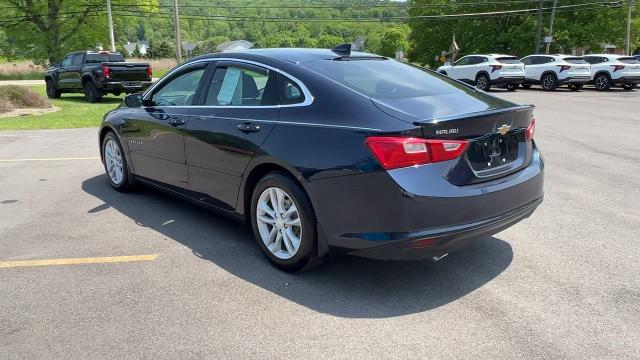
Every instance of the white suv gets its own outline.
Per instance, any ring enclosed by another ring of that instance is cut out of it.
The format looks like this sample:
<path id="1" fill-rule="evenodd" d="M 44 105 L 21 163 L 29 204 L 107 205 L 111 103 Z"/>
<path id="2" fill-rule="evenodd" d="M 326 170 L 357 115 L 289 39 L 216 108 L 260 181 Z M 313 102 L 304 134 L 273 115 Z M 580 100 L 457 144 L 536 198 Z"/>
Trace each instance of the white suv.
<path id="1" fill-rule="evenodd" d="M 634 57 L 608 54 L 590 54 L 583 57 L 591 66 L 591 79 L 597 90 L 604 91 L 613 86 L 622 85 L 625 90 L 631 90 L 635 88 L 640 81 L 640 61 Z"/>
<path id="2" fill-rule="evenodd" d="M 546 91 L 553 91 L 560 85 L 567 84 L 571 90 L 578 90 L 591 81 L 590 65 L 583 58 L 574 56 L 564 55 L 550 55 L 538 54 L 525 57 L 519 60 L 525 64 L 525 79 L 522 86 L 526 88 L 538 83 Z"/>
<path id="3" fill-rule="evenodd" d="M 524 66 L 515 56 L 491 54 L 492 55 L 471 55 L 465 56 L 456 61 L 453 65 L 447 64 L 438 68 L 437 71 L 454 79 L 459 80 L 474 85 L 484 91 L 488 91 L 492 85 L 497 85 L 505 87 L 511 91 L 515 90 L 524 78 Z"/>

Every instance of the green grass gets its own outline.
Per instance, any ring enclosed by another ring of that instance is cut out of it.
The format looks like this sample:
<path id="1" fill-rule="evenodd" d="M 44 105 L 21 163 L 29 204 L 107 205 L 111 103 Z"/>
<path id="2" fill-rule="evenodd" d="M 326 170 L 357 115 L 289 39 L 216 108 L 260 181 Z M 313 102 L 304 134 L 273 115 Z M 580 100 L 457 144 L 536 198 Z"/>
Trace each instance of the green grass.
<path id="1" fill-rule="evenodd" d="M 45 76 L 44 72 L 30 72 L 26 73 L 20 73 L 4 74 L 0 74 L 0 81 L 7 80 L 44 80 L 44 76 Z"/>
<path id="2" fill-rule="evenodd" d="M 95 127 L 99 125 L 105 113 L 119 105 L 122 101 L 123 95 L 117 97 L 112 95 L 108 95 L 103 98 L 101 102 L 93 104 L 86 102 L 82 93 L 72 93 L 70 94 L 62 94 L 62 98 L 51 100 L 54 106 L 61 108 L 60 111 L 39 115 L 31 115 L 6 118 L 0 118 L 0 131 L 5 130 L 57 129 L 60 128 L 72 128 Z M 30 86 L 31 89 L 42 96 L 46 96 L 45 87 L 43 86 Z"/>

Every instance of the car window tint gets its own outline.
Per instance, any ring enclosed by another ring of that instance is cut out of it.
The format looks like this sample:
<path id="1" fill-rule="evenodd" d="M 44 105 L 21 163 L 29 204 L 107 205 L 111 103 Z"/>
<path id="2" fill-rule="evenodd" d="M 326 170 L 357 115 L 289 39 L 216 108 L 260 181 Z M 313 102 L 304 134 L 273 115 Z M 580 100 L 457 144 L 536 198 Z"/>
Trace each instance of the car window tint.
<path id="1" fill-rule="evenodd" d="M 573 64 L 587 64 L 587 63 L 583 58 L 577 57 L 567 57 L 563 59 L 565 62 Z"/>
<path id="2" fill-rule="evenodd" d="M 471 57 L 465 57 L 458 60 L 458 61 L 454 63 L 455 66 L 466 65 L 468 65 L 470 61 Z"/>
<path id="3" fill-rule="evenodd" d="M 76 54 L 78 55 L 74 55 L 73 60 L 73 65 L 82 65 L 83 57 L 83 55 L 81 54 Z"/>
<path id="4" fill-rule="evenodd" d="M 217 67 L 211 82 L 208 87 L 207 95 L 205 101 L 205 105 L 224 106 L 252 106 L 267 105 L 267 102 L 263 103 L 263 98 L 266 99 L 265 94 L 269 80 L 269 71 L 266 69 L 252 67 L 251 69 L 233 66 Z"/>
<path id="5" fill-rule="evenodd" d="M 617 59 L 618 61 L 629 64 L 640 64 L 640 60 L 639 60 L 634 57 L 622 57 Z"/>
<path id="6" fill-rule="evenodd" d="M 86 55 L 86 63 L 92 63 L 113 62 L 122 62 L 124 61 L 124 57 L 119 53 L 90 53 Z"/>
<path id="7" fill-rule="evenodd" d="M 423 69 L 392 60 L 384 59 L 351 60 L 347 61 L 323 60 L 316 60 L 302 63 L 306 68 L 360 93 L 373 98 L 402 98 L 428 96 L 439 94 L 453 93 L 462 87 L 466 87 L 446 78 L 441 77 Z"/>
<path id="8" fill-rule="evenodd" d="M 65 57 L 61 63 L 62 68 L 63 67 L 67 67 L 72 65 L 72 61 L 73 57 L 74 56 L 70 55 L 66 57 Z"/>
<path id="9" fill-rule="evenodd" d="M 155 106 L 177 106 L 192 105 L 197 91 L 200 80 L 204 72 L 204 68 L 195 68 L 182 73 L 181 74 L 165 83 L 162 87 L 153 94 L 152 99 Z"/>
<path id="10" fill-rule="evenodd" d="M 304 102 L 305 97 L 300 87 L 294 82 L 281 75 L 282 81 L 280 88 L 279 100 L 279 104 L 283 105 L 287 105 L 296 104 Z"/>
<path id="11" fill-rule="evenodd" d="M 602 59 L 598 57 L 584 57 L 583 59 L 587 62 L 591 64 L 597 64 L 602 62 Z"/>
<path id="12" fill-rule="evenodd" d="M 518 64 L 522 63 L 515 57 L 500 57 L 496 58 L 496 60 L 501 63 L 512 64 Z"/>

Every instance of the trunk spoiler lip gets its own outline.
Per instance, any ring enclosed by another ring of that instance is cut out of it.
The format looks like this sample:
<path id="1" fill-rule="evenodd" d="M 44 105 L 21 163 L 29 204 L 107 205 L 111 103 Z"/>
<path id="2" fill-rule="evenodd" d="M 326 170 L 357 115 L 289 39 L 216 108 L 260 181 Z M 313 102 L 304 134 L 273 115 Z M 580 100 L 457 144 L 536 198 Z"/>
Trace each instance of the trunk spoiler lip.
<path id="1" fill-rule="evenodd" d="M 534 109 L 536 107 L 533 105 L 517 105 L 508 107 L 496 109 L 492 109 L 469 113 L 438 117 L 416 121 L 412 123 L 417 126 L 437 124 L 442 121 L 468 119 L 479 118 L 487 116 L 512 112 L 522 112 Z"/>

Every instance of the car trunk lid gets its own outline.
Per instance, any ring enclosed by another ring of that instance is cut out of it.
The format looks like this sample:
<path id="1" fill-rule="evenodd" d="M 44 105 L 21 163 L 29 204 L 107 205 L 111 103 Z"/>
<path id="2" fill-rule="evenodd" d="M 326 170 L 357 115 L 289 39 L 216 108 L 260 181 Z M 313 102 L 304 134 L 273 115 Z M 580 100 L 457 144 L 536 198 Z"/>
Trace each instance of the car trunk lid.
<path id="1" fill-rule="evenodd" d="M 531 141 L 527 141 L 525 133 L 532 121 L 533 105 L 515 105 L 487 95 L 487 98 L 468 97 L 466 102 L 457 96 L 458 104 L 450 104 L 441 98 L 437 100 L 439 108 L 413 107 L 411 111 L 405 111 L 410 107 L 405 103 L 411 99 L 401 99 L 402 104 L 395 103 L 392 107 L 389 101 L 374 100 L 375 104 L 385 112 L 395 112 L 396 117 L 404 116 L 405 121 L 413 118 L 410 122 L 419 127 L 426 139 L 468 140 L 469 144 L 466 151 L 460 158 L 451 161 L 450 167 L 442 175 L 454 185 L 465 185 L 487 181 L 511 174 L 525 167 L 531 162 L 533 145 Z M 401 113 L 399 108 L 406 109 Z M 431 99 L 435 104 L 436 99 Z"/>

